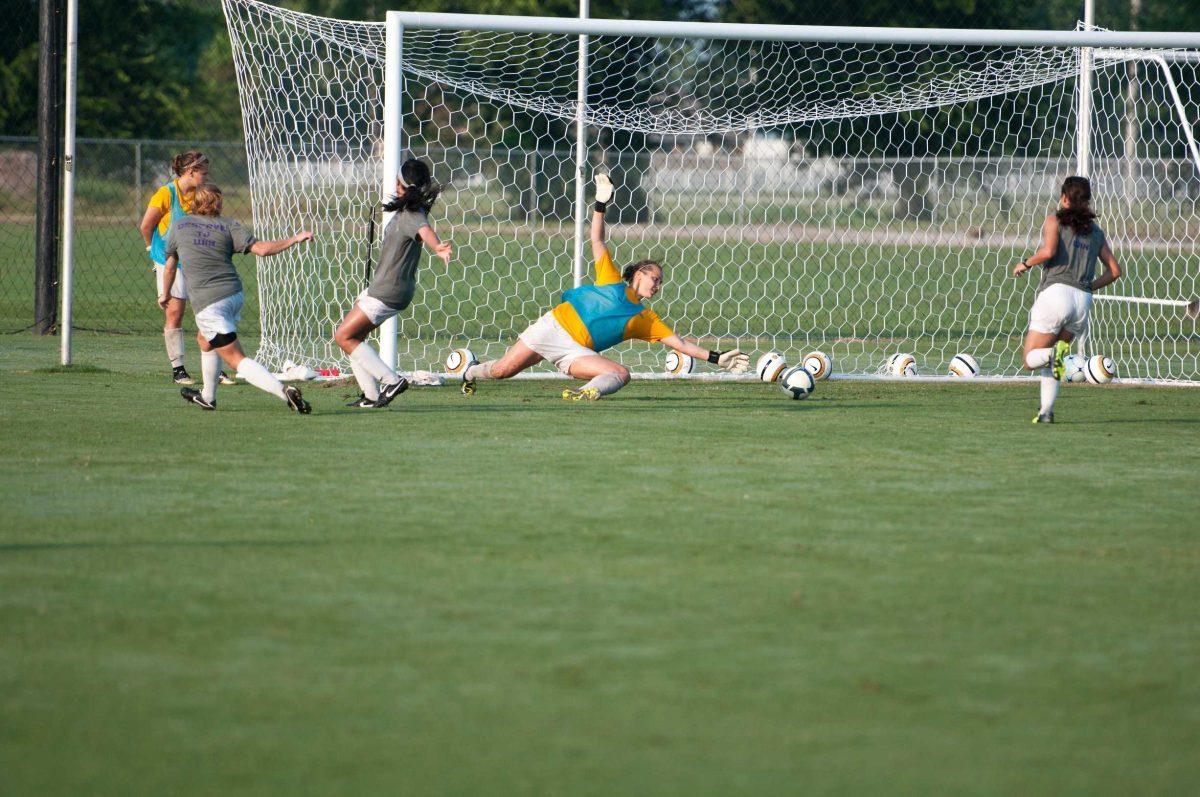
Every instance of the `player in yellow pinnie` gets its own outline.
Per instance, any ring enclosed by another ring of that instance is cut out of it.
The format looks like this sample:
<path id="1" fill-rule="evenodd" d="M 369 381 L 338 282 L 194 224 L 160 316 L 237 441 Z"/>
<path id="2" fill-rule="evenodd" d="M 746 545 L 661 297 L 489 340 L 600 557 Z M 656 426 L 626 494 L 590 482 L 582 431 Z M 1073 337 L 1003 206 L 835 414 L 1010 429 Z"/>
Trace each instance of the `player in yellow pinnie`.
<path id="1" fill-rule="evenodd" d="M 662 265 L 654 260 L 642 260 L 617 271 L 605 241 L 605 209 L 614 192 L 608 176 L 602 173 L 596 176 L 596 202 L 591 224 L 591 244 L 596 271 L 594 284 L 581 286 L 565 291 L 562 301 L 527 328 L 499 360 L 471 364 L 462 372 L 462 393 L 474 395 L 478 380 L 509 378 L 542 361 L 550 361 L 561 373 L 586 382 L 581 388 L 563 390 L 563 399 L 591 402 L 619 390 L 631 380 L 628 368 L 599 353 L 630 338 L 660 343 L 684 354 L 713 363 L 736 375 L 748 371 L 749 357 L 736 349 L 725 351 L 710 351 L 675 334 L 643 301 L 659 293 L 664 277 Z"/>

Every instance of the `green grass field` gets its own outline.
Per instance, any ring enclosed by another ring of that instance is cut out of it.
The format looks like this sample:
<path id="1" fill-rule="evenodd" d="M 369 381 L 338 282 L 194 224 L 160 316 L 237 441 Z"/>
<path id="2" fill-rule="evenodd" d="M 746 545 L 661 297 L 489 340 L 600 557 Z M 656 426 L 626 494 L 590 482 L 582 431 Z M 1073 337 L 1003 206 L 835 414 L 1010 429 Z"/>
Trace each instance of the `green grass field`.
<path id="1" fill-rule="evenodd" d="M 1190 793 L 1200 781 L 1200 550 L 1195 531 L 1200 509 L 1200 392 L 1191 389 L 1064 387 L 1055 427 L 1033 427 L 1034 386 L 825 382 L 803 403 L 768 385 L 640 382 L 593 406 L 562 403 L 559 382 L 488 384 L 471 400 L 451 389 L 415 388 L 384 413 L 342 409 L 348 388 L 307 388 L 315 414 L 301 418 L 247 385 L 221 390 L 218 413 L 194 411 L 163 378 L 159 340 L 80 334 L 76 368 L 54 369 L 57 339 L 0 337 L 0 483 L 6 509 L 0 546 L 0 794 L 260 794 L 1107 794 Z"/>

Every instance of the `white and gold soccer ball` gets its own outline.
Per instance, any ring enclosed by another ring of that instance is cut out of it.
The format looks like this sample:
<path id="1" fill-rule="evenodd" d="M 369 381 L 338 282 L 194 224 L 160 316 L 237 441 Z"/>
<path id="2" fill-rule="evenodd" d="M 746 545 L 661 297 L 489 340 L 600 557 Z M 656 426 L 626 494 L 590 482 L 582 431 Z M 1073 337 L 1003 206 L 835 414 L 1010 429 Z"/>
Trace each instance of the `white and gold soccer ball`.
<path id="1" fill-rule="evenodd" d="M 445 361 L 445 367 L 448 374 L 459 374 L 471 364 L 477 361 L 472 352 L 467 348 L 456 348 L 449 353 Z"/>
<path id="2" fill-rule="evenodd" d="M 787 366 L 783 356 L 778 352 L 774 351 L 770 351 L 760 356 L 756 364 L 756 373 L 759 379 L 764 382 L 769 383 L 776 381 Z"/>
<path id="3" fill-rule="evenodd" d="M 957 378 L 968 379 L 973 378 L 980 373 L 980 367 L 978 362 L 970 354 L 960 353 L 954 356 L 950 362 L 948 369 L 950 375 Z"/>
<path id="4" fill-rule="evenodd" d="M 1094 355 L 1088 359 L 1085 365 L 1085 377 L 1088 382 L 1095 384 L 1106 384 L 1112 381 L 1115 376 L 1115 364 L 1111 358 L 1101 355 Z"/>
<path id="5" fill-rule="evenodd" d="M 669 374 L 679 377 L 683 377 L 691 374 L 694 368 L 694 359 L 690 356 L 676 351 L 672 351 L 666 356 L 665 367 L 665 371 Z"/>
<path id="6" fill-rule="evenodd" d="M 890 356 L 887 363 L 887 370 L 889 374 L 899 377 L 908 377 L 917 375 L 915 359 L 913 355 L 906 353 L 897 353 Z"/>
<path id="7" fill-rule="evenodd" d="M 1063 360 L 1063 373 L 1061 381 L 1066 382 L 1080 383 L 1086 381 L 1086 370 L 1087 362 L 1083 357 L 1073 354 L 1069 354 Z"/>
<path id="8" fill-rule="evenodd" d="M 806 355 L 802 363 L 804 368 L 812 374 L 815 380 L 820 380 L 827 379 L 832 371 L 832 358 L 828 355 L 821 351 L 813 351 Z"/>
<path id="9" fill-rule="evenodd" d="M 793 399 L 798 400 L 806 398 L 813 390 L 815 386 L 815 381 L 812 374 L 803 365 L 791 367 L 785 370 L 779 378 L 780 388 Z"/>

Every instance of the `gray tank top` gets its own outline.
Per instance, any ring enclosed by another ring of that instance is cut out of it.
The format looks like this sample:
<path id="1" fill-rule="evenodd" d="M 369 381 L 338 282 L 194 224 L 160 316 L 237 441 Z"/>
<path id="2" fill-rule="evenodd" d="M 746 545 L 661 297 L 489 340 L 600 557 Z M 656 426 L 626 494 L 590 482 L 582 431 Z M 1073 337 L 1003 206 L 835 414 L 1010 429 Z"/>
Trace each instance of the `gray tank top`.
<path id="1" fill-rule="evenodd" d="M 1065 284 L 1091 293 L 1091 287 L 1095 274 L 1098 256 L 1106 241 L 1105 234 L 1098 225 L 1093 222 L 1090 232 L 1082 235 L 1077 235 L 1073 229 L 1060 223 L 1058 246 L 1052 258 L 1043 265 L 1037 293 L 1054 284 Z"/>

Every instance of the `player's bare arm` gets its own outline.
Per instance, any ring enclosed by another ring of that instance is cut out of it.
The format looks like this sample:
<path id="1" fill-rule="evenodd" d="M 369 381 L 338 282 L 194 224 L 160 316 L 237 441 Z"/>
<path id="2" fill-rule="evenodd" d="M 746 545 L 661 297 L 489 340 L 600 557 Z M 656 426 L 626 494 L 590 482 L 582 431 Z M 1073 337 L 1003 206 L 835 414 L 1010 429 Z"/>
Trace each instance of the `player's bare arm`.
<path id="1" fill-rule="evenodd" d="M 666 346 L 691 357 L 696 360 L 708 362 L 716 365 L 731 373 L 738 374 L 746 372 L 749 367 L 749 356 L 736 349 L 725 351 L 709 350 L 691 342 L 678 335 L 673 335 L 660 341 Z"/>
<path id="2" fill-rule="evenodd" d="M 1093 281 L 1092 286 L 1093 291 L 1099 290 L 1113 283 L 1123 275 L 1118 260 L 1106 241 L 1098 256 L 1105 269 L 1103 273 Z"/>
<path id="3" fill-rule="evenodd" d="M 424 244 L 448 265 L 452 252 L 452 244 L 441 240 L 431 225 L 424 225 L 418 230 L 418 234 Z"/>
<path id="4" fill-rule="evenodd" d="M 1058 220 L 1053 214 L 1045 219 L 1042 229 L 1041 244 L 1034 254 L 1017 264 L 1013 270 L 1013 276 L 1017 276 L 1049 261 L 1055 254 L 1057 250 L 1059 232 L 1060 228 Z"/>

